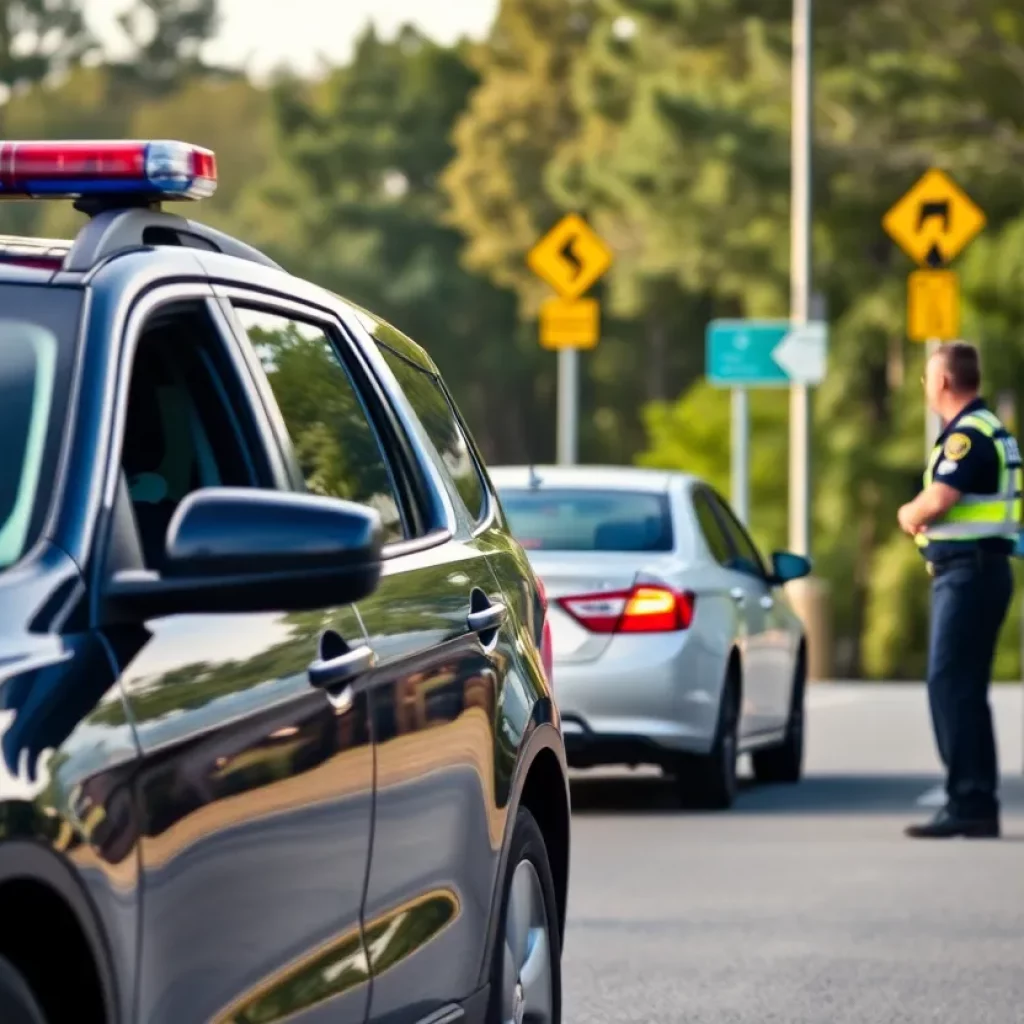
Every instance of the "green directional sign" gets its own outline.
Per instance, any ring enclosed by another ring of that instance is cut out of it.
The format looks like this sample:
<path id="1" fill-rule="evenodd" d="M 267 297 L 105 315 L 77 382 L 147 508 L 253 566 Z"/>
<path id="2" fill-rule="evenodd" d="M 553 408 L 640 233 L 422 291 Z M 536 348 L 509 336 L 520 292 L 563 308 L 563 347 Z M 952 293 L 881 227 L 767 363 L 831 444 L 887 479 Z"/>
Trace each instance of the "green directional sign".
<path id="1" fill-rule="evenodd" d="M 717 320 L 709 323 L 706 334 L 706 376 L 712 385 L 731 388 L 784 386 L 795 383 L 818 384 L 824 376 L 827 344 L 827 325 L 823 323 L 792 325 L 787 321 Z"/>

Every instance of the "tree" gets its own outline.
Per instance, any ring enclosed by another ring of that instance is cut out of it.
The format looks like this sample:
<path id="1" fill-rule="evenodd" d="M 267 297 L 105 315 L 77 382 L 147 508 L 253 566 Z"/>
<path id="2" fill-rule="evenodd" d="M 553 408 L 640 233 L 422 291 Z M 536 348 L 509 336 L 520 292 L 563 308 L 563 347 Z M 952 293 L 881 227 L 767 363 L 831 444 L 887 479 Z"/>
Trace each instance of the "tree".
<path id="1" fill-rule="evenodd" d="M 134 0 L 133 6 L 117 19 L 132 47 L 132 56 L 119 68 L 129 84 L 141 87 L 151 93 L 165 93 L 180 85 L 186 77 L 210 70 L 202 59 L 202 46 L 215 36 L 219 23 L 219 0 Z"/>
<path id="2" fill-rule="evenodd" d="M 705 480 L 728 500 L 730 496 L 731 442 L 729 393 L 702 382 L 694 385 L 675 403 L 652 403 L 643 410 L 650 446 L 638 455 L 636 461 L 643 466 L 689 472 Z M 787 441 L 786 430 L 787 394 L 776 390 L 755 391 L 750 394 L 751 459 L 749 468 L 751 488 L 751 533 L 764 554 L 784 548 L 786 539 L 786 499 L 788 483 L 785 470 Z"/>
<path id="3" fill-rule="evenodd" d="M 526 253 L 566 210 L 551 197 L 546 176 L 556 150 L 575 135 L 579 125 L 570 86 L 572 69 L 585 44 L 593 22 L 595 6 L 593 0 L 502 0 L 488 40 L 472 50 L 472 63 L 481 79 L 454 131 L 455 156 L 441 181 L 451 203 L 450 221 L 466 236 L 466 266 L 519 293 L 524 311 L 534 313 L 547 290 L 525 266 Z"/>
<path id="4" fill-rule="evenodd" d="M 451 158 L 451 128 L 477 81 L 461 50 L 439 47 L 409 27 L 391 41 L 382 41 L 371 29 L 358 42 L 351 66 L 339 69 L 314 88 L 285 82 L 274 93 L 280 157 L 254 187 L 244 213 L 250 233 L 293 269 L 342 294 L 412 334 L 436 359 L 486 452 L 492 457 L 525 458 L 533 420 L 529 378 L 517 356 L 517 329 L 513 296 L 459 267 L 460 235 L 443 221 L 445 204 L 436 181 Z M 486 383 L 500 377 L 505 384 L 500 404 Z"/>
<path id="5" fill-rule="evenodd" d="M 85 26 L 80 0 L 6 0 L 0 8 L 0 83 L 9 95 L 29 86 L 38 84 L 52 74 L 64 72 L 77 65 L 93 47 L 93 41 Z M 4 116 L 6 105 L 0 109 L 0 119 Z M 0 126 L 6 130 L 1 119 Z"/>
<path id="6" fill-rule="evenodd" d="M 832 330 L 828 378 L 816 394 L 814 552 L 819 571 L 833 581 L 840 672 L 919 673 L 927 588 L 918 557 L 895 530 L 894 511 L 920 484 L 923 403 L 919 388 L 907 386 L 921 355 L 903 351 L 904 261 L 884 238 L 878 222 L 887 207 L 933 162 L 950 169 L 982 202 L 996 229 L 1021 207 L 1018 161 L 1021 110 L 1004 99 L 1024 74 L 1022 15 L 1013 4 L 989 0 L 982 11 L 962 0 L 939 0 L 922 20 L 908 3 L 858 2 L 820 6 L 815 35 L 816 93 L 816 284 L 827 300 Z M 746 0 L 608 0 L 578 67 L 575 96 L 581 127 L 577 142 L 563 149 L 557 161 L 557 186 L 591 208 L 603 234 L 618 240 L 619 261 L 610 285 L 618 309 L 648 316 L 655 307 L 648 289 L 667 280 L 693 297 L 706 293 L 712 310 L 743 315 L 783 314 L 787 305 L 789 60 L 789 4 Z M 977 275 L 987 323 L 1005 330 L 1019 317 L 1017 263 L 1008 237 L 997 297 L 991 266 Z M 690 457 L 668 445 L 657 406 L 647 420 L 657 459 Z M 701 434 L 695 404 L 676 406 L 672 430 Z M 1010 373 L 1019 365 L 1013 344 L 1000 348 L 999 365 Z M 892 621 L 906 627 L 899 645 L 886 638 Z"/>

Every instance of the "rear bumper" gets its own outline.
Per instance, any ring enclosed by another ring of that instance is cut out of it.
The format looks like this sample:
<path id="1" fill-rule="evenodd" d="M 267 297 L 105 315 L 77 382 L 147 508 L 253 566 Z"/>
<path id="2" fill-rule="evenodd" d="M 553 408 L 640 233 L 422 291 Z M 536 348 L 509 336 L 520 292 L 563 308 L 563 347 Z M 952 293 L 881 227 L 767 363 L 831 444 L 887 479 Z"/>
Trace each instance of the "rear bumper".
<path id="1" fill-rule="evenodd" d="M 557 662 L 554 667 L 555 695 L 559 705 L 568 761 L 575 768 L 605 764 L 668 764 L 677 752 L 706 753 L 711 749 L 717 719 L 723 673 L 717 656 L 702 647 L 696 634 L 690 633 L 616 636 L 600 658 L 592 662 Z"/>

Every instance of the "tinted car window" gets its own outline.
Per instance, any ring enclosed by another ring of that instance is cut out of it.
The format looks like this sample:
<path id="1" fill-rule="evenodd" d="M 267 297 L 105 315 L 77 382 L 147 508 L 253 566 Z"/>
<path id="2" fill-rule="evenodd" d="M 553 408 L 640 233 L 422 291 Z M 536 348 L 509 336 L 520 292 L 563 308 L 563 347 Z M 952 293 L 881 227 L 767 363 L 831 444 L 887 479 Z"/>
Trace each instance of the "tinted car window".
<path id="1" fill-rule="evenodd" d="M 712 496 L 713 503 L 735 552 L 734 565 L 738 570 L 751 572 L 756 575 L 766 576 L 767 574 L 763 560 L 756 546 L 725 501 L 717 494 Z"/>
<path id="2" fill-rule="evenodd" d="M 416 366 L 384 345 L 378 345 L 382 355 L 397 379 L 450 477 L 457 495 L 462 501 L 474 522 L 482 520 L 486 509 L 486 492 L 475 460 L 464 433 L 448 399 L 437 378 Z"/>
<path id="3" fill-rule="evenodd" d="M 698 491 L 693 498 L 694 509 L 702 533 L 714 559 L 721 565 L 727 564 L 732 556 L 732 550 L 722 526 L 715 515 L 708 497 L 703 491 Z"/>
<path id="4" fill-rule="evenodd" d="M 328 336 L 319 327 L 267 312 L 240 309 L 236 311 L 261 361 L 285 423 L 309 491 L 353 501 L 376 508 L 383 521 L 386 543 L 404 538 L 397 496 L 386 458 L 356 388 Z"/>
<path id="5" fill-rule="evenodd" d="M 666 494 L 620 490 L 546 489 L 535 490 L 509 489 L 501 491 L 502 502 L 514 534 L 525 549 L 532 550 L 638 552 L 672 551 L 673 533 L 669 502 Z"/>
<path id="6" fill-rule="evenodd" d="M 4 440 L 4 458 L 0 462 L 0 570 L 13 564 L 33 545 L 41 529 L 59 453 L 61 427 L 67 404 L 67 385 L 73 358 L 80 303 L 80 293 L 60 289 L 2 285 L 0 292 L 0 435 Z"/>

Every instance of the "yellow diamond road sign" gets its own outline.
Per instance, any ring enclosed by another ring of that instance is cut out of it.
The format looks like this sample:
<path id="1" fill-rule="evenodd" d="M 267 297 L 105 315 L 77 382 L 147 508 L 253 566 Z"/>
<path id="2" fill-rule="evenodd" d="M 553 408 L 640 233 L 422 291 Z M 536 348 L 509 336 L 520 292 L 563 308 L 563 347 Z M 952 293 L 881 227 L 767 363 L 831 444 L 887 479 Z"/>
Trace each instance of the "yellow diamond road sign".
<path id="1" fill-rule="evenodd" d="M 926 266 L 939 267 L 950 262 L 969 244 L 985 225 L 985 214 L 952 179 L 940 170 L 932 169 L 925 173 L 911 189 L 890 209 L 883 219 L 883 227 L 893 240 L 917 263 Z"/>
<path id="2" fill-rule="evenodd" d="M 577 299 L 596 283 L 609 269 L 613 261 L 612 251 L 579 215 L 571 214 L 565 217 L 532 249 L 527 258 L 530 269 L 554 288 L 563 299 Z"/>
<path id="3" fill-rule="evenodd" d="M 586 349 L 595 347 L 599 338 L 600 310 L 597 300 L 588 298 L 576 299 L 551 298 L 542 303 L 540 314 L 540 343 L 544 348 L 553 349 L 569 348 Z"/>
<path id="4" fill-rule="evenodd" d="M 951 270 L 919 270 L 911 274 L 908 280 L 908 291 L 907 330 L 910 340 L 922 342 L 954 340 L 959 337 L 960 315 L 959 288 L 957 275 Z"/>

